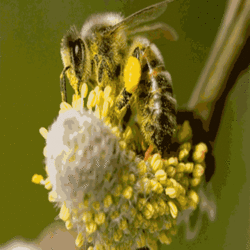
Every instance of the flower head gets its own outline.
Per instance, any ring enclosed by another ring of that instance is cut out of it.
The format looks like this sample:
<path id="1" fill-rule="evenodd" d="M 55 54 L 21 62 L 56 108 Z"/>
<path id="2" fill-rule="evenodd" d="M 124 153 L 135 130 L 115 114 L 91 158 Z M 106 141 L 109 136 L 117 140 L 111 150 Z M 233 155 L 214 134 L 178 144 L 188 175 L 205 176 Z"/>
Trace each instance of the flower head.
<path id="1" fill-rule="evenodd" d="M 83 246 L 89 249 L 135 249 L 147 246 L 151 249 L 157 249 L 157 239 L 163 244 L 170 244 L 172 236 L 176 234 L 176 221 L 179 212 L 191 207 L 195 208 L 200 200 L 194 188 L 199 185 L 205 168 L 204 159 L 207 149 L 204 143 L 192 147 L 190 139 L 192 134 L 189 124 L 185 123 L 177 129 L 175 140 L 179 145 L 178 150 L 164 159 L 158 154 L 151 155 L 145 160 L 138 156 L 131 145 L 137 146 L 139 137 L 133 133 L 134 128 L 129 126 L 123 130 L 119 129 L 116 119 L 112 120 L 114 99 L 108 86 L 103 92 L 98 87 L 89 93 L 87 103 L 88 110 L 83 109 L 84 99 L 87 95 L 87 87 L 83 83 L 81 97 L 74 95 L 72 106 L 66 103 L 61 103 L 59 115 L 48 131 L 44 128 L 39 130 L 46 140 L 45 150 L 47 179 L 45 181 L 41 175 L 34 175 L 32 181 L 45 185 L 45 189 L 51 189 L 48 200 L 55 203 L 60 207 L 59 218 L 63 220 L 67 229 L 77 231 L 78 235 L 75 242 L 78 247 Z"/>

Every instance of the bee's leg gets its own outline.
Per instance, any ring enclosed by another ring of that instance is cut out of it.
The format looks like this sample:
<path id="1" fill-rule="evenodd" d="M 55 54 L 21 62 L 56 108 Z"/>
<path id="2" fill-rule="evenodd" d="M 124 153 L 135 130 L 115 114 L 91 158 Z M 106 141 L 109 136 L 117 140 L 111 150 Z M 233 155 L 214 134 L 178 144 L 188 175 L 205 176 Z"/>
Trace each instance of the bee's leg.
<path id="1" fill-rule="evenodd" d="M 65 67 L 60 75 L 60 86 L 61 92 L 62 102 L 67 102 L 67 98 L 66 85 L 66 77 L 65 72 L 71 67 L 67 66 L 69 67 Z"/>
<path id="2" fill-rule="evenodd" d="M 129 57 L 124 69 L 124 87 L 118 97 L 116 103 L 116 112 L 121 113 L 124 108 L 128 105 L 130 99 L 138 84 L 140 80 L 141 74 L 141 66 L 139 61 L 135 55 Z"/>
<path id="3" fill-rule="evenodd" d="M 151 144 L 145 153 L 145 156 L 144 161 L 148 161 L 147 160 L 150 156 L 154 149 L 154 148 L 153 144 Z"/>

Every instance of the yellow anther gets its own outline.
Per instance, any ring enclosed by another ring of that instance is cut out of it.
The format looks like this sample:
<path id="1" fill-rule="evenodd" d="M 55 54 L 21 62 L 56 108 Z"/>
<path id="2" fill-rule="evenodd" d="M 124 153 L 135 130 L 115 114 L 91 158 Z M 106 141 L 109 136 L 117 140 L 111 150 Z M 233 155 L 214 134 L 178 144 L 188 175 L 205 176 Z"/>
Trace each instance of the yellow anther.
<path id="1" fill-rule="evenodd" d="M 152 191 L 157 192 L 155 193 L 161 194 L 163 192 L 163 188 L 161 184 L 157 181 L 155 180 L 151 180 L 150 182 Z"/>
<path id="2" fill-rule="evenodd" d="M 185 208 L 186 204 L 187 204 L 187 200 L 186 196 L 182 195 L 180 195 L 180 197 L 179 195 L 177 199 L 181 206 Z"/>
<path id="3" fill-rule="evenodd" d="M 52 188 L 52 184 L 49 179 L 48 177 L 45 181 L 44 185 L 47 190 L 50 190 Z"/>
<path id="4" fill-rule="evenodd" d="M 97 107 L 94 112 L 94 115 L 99 119 L 101 119 L 101 112 L 99 107 Z"/>
<path id="5" fill-rule="evenodd" d="M 82 233 L 80 232 L 79 232 L 75 241 L 75 245 L 80 248 L 83 244 L 84 242 L 84 238 Z"/>
<path id="6" fill-rule="evenodd" d="M 87 211 L 83 213 L 82 220 L 86 223 L 91 222 L 93 219 L 93 213 L 89 211 Z"/>
<path id="7" fill-rule="evenodd" d="M 137 167 L 139 171 L 140 176 L 141 175 L 144 175 L 147 171 L 147 167 L 145 162 L 143 159 L 138 165 Z"/>
<path id="8" fill-rule="evenodd" d="M 87 105 L 88 110 L 89 109 L 91 109 L 95 106 L 96 102 L 96 98 L 97 100 L 96 95 L 96 94 L 94 90 L 92 90 L 89 95 Z"/>
<path id="9" fill-rule="evenodd" d="M 32 177 L 32 182 L 36 184 L 40 184 L 40 182 L 44 180 L 42 175 L 34 174 Z"/>
<path id="10" fill-rule="evenodd" d="M 178 159 L 175 157 L 170 157 L 168 160 L 168 165 L 175 166 L 175 168 L 178 164 Z"/>
<path id="11" fill-rule="evenodd" d="M 97 201 L 95 201 L 95 203 L 94 201 L 92 205 L 95 210 L 99 211 L 100 209 L 100 203 Z"/>
<path id="12" fill-rule="evenodd" d="M 94 250 L 94 249 L 91 245 L 90 248 L 89 246 L 87 250 Z"/>
<path id="13" fill-rule="evenodd" d="M 87 241 L 90 243 L 93 241 L 93 237 L 91 235 L 87 237 Z M 88 247 L 88 249 L 89 249 L 89 248 Z"/>
<path id="14" fill-rule="evenodd" d="M 139 198 L 138 203 L 137 201 L 137 206 L 139 211 L 142 211 L 144 206 L 145 206 L 146 202 L 146 198 Z"/>
<path id="15" fill-rule="evenodd" d="M 176 189 L 174 188 L 166 188 L 165 191 L 166 195 L 167 195 L 171 198 L 175 198 L 177 195 Z"/>
<path id="16" fill-rule="evenodd" d="M 190 184 L 194 187 L 199 185 L 201 181 L 201 178 L 194 178 L 190 180 Z"/>
<path id="17" fill-rule="evenodd" d="M 97 228 L 97 224 L 94 222 L 89 222 L 91 223 L 87 223 L 86 226 L 86 230 L 88 234 L 91 234 L 95 232 Z"/>
<path id="18" fill-rule="evenodd" d="M 124 141 L 120 141 L 119 144 L 122 149 L 126 149 L 127 145 L 128 144 Z"/>
<path id="19" fill-rule="evenodd" d="M 173 218 L 175 219 L 176 218 L 178 214 L 178 210 L 174 202 L 170 201 L 168 203 L 170 210 L 170 212 Z"/>
<path id="20" fill-rule="evenodd" d="M 185 170 L 183 171 L 190 173 L 194 172 L 193 171 L 194 165 L 194 163 L 186 163 L 185 166 Z"/>
<path id="21" fill-rule="evenodd" d="M 172 241 L 172 239 L 166 235 L 164 231 L 162 231 L 159 236 L 159 239 L 162 244 L 164 244 L 169 245 Z"/>
<path id="22" fill-rule="evenodd" d="M 127 91 L 131 93 L 132 92 L 134 91 L 138 84 L 141 76 L 141 66 L 139 61 L 136 57 L 130 56 L 132 57 L 129 57 L 126 65 L 124 69 L 124 77 L 125 87 Z"/>
<path id="23" fill-rule="evenodd" d="M 119 242 L 122 237 L 122 235 L 123 235 L 121 230 L 119 229 L 118 229 L 114 232 L 113 237 L 113 239 L 117 242 Z"/>
<path id="24" fill-rule="evenodd" d="M 42 138 L 47 139 L 47 136 L 48 132 L 46 128 L 42 127 L 39 129 L 39 133 L 44 137 Z"/>
<path id="25" fill-rule="evenodd" d="M 56 191 L 51 191 L 49 194 L 48 200 L 51 202 L 53 202 L 57 199 L 57 195 Z"/>
<path id="26" fill-rule="evenodd" d="M 104 90 L 104 98 L 107 99 L 110 95 L 112 90 L 110 86 L 106 86 Z"/>
<path id="27" fill-rule="evenodd" d="M 86 98 L 86 97 L 88 93 L 88 85 L 85 83 L 84 82 L 81 88 L 81 96 L 82 98 Z"/>
<path id="28" fill-rule="evenodd" d="M 131 186 L 128 186 L 124 189 L 123 194 L 124 198 L 129 199 L 131 198 L 133 194 L 133 190 Z"/>
<path id="29" fill-rule="evenodd" d="M 161 159 L 161 155 L 159 154 L 154 154 L 150 163 L 151 163 L 151 167 L 152 166 L 154 165 L 156 161 Z M 148 158 L 148 160 L 149 160 L 149 159 Z"/>
<path id="30" fill-rule="evenodd" d="M 118 127 L 117 126 L 112 128 L 112 133 L 115 134 L 120 134 L 120 131 Z"/>
<path id="31" fill-rule="evenodd" d="M 110 103 L 109 102 L 105 100 L 103 106 L 102 116 L 105 117 L 106 117 L 110 109 Z"/>
<path id="32" fill-rule="evenodd" d="M 124 134 L 124 139 L 128 140 L 132 138 L 133 137 L 132 130 L 130 126 L 128 126 L 125 131 Z"/>
<path id="33" fill-rule="evenodd" d="M 72 109 L 72 106 L 66 102 L 62 102 L 60 105 L 60 109 L 59 113 L 63 113 L 68 110 Z"/>
<path id="34" fill-rule="evenodd" d="M 119 196 L 120 196 L 122 189 L 122 185 L 120 184 L 118 184 L 115 189 L 114 192 L 114 196 L 118 197 Z"/>
<path id="35" fill-rule="evenodd" d="M 187 142 L 183 143 L 180 147 L 181 150 L 185 149 L 189 152 L 191 150 L 191 146 L 192 147 L 190 142 Z"/>
<path id="36" fill-rule="evenodd" d="M 109 102 L 111 109 L 113 107 L 114 101 L 114 97 L 109 96 L 107 99 L 107 101 Z"/>
<path id="37" fill-rule="evenodd" d="M 185 164 L 183 163 L 179 163 L 176 167 L 176 171 L 179 172 L 184 172 L 185 168 Z"/>
<path id="38" fill-rule="evenodd" d="M 155 177 L 156 177 L 158 181 L 161 181 L 159 182 L 163 184 L 164 182 L 165 184 L 166 178 L 167 180 L 167 175 L 165 171 L 161 169 L 157 171 L 156 170 Z"/>
<path id="39" fill-rule="evenodd" d="M 154 214 L 154 209 L 152 205 L 148 202 L 147 202 L 143 210 L 143 213 L 146 218 L 147 219 L 151 219 Z"/>
<path id="40" fill-rule="evenodd" d="M 119 224 L 119 228 L 120 230 L 124 230 L 128 228 L 128 224 L 126 219 L 122 219 Z"/>
<path id="41" fill-rule="evenodd" d="M 81 99 L 79 95 L 74 94 L 73 97 L 72 103 L 72 107 L 76 110 L 79 111 L 81 107 Z"/>
<path id="42" fill-rule="evenodd" d="M 129 181 L 132 183 L 134 183 L 136 179 L 135 175 L 131 173 L 130 175 L 129 173 Z"/>
<path id="43" fill-rule="evenodd" d="M 163 162 L 160 158 L 158 161 L 157 159 L 153 165 L 152 170 L 153 168 L 153 172 L 157 172 L 159 170 L 163 168 Z"/>
<path id="44" fill-rule="evenodd" d="M 178 157 L 180 161 L 181 161 L 187 157 L 188 157 L 189 153 L 190 152 L 186 149 L 182 149 L 179 153 L 179 157 Z"/>
<path id="45" fill-rule="evenodd" d="M 46 145 L 43 149 L 43 154 L 46 158 L 47 154 L 47 147 Z"/>
<path id="46" fill-rule="evenodd" d="M 112 200 L 112 196 L 110 195 L 106 195 L 106 197 L 104 199 L 103 204 L 104 202 L 104 207 L 107 208 L 111 205 L 112 205 L 113 201 Z"/>
<path id="47" fill-rule="evenodd" d="M 188 195 L 191 200 L 196 204 L 200 203 L 199 202 L 199 197 L 197 193 L 193 190 L 191 190 Z"/>
<path id="48" fill-rule="evenodd" d="M 73 228 L 73 225 L 70 220 L 67 220 L 65 224 L 66 229 L 69 230 Z"/>
<path id="49" fill-rule="evenodd" d="M 104 92 L 103 91 L 99 91 L 97 94 L 97 96 L 96 105 L 101 106 L 103 106 L 104 100 Z"/>
<path id="50" fill-rule="evenodd" d="M 170 177 L 174 177 L 174 176 L 176 173 L 176 169 L 174 167 L 170 166 L 166 168 L 167 175 Z"/>
<path id="51" fill-rule="evenodd" d="M 66 207 L 66 203 L 64 202 L 60 210 L 59 217 L 61 219 L 64 221 L 67 221 L 68 220 L 70 216 L 70 212 L 69 208 Z"/>
<path id="52" fill-rule="evenodd" d="M 139 248 L 144 248 L 142 247 L 146 246 L 146 238 L 144 234 L 142 234 L 138 237 L 137 237 L 136 241 L 138 249 Z"/>
<path id="53" fill-rule="evenodd" d="M 200 164 L 196 164 L 194 167 L 193 171 L 193 175 L 195 178 L 199 178 L 200 177 L 204 174 L 204 170 L 205 170 L 203 166 Z"/>
<path id="54" fill-rule="evenodd" d="M 96 93 L 97 95 L 100 90 L 100 87 L 98 86 L 97 85 L 94 89 L 94 90 Z"/>
<path id="55" fill-rule="evenodd" d="M 124 173 L 121 177 L 122 182 L 127 183 L 129 178 L 129 177 L 128 173 Z"/>
<path id="56" fill-rule="evenodd" d="M 100 225 L 104 223 L 105 221 L 105 217 L 106 219 L 105 213 L 101 212 L 102 213 L 95 214 L 95 223 L 96 221 L 97 225 Z"/>
<path id="57" fill-rule="evenodd" d="M 159 214 L 160 216 L 161 214 L 161 216 L 165 214 L 167 205 L 165 201 L 161 198 L 158 199 Z"/>

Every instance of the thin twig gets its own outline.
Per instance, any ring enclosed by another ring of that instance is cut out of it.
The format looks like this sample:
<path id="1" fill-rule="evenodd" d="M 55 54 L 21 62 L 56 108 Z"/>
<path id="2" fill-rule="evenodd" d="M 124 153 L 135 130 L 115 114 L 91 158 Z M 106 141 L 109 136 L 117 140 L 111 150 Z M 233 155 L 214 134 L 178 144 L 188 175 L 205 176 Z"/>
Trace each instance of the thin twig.
<path id="1" fill-rule="evenodd" d="M 241 51 L 249 35 L 248 30 L 250 19 L 250 0 L 229 0 L 224 18 L 214 43 L 212 51 L 205 67 L 192 94 L 187 107 L 189 110 L 193 110 L 203 121 L 204 129 L 208 130 L 213 113 L 216 101 L 219 99 L 226 87 L 229 74 Z"/>

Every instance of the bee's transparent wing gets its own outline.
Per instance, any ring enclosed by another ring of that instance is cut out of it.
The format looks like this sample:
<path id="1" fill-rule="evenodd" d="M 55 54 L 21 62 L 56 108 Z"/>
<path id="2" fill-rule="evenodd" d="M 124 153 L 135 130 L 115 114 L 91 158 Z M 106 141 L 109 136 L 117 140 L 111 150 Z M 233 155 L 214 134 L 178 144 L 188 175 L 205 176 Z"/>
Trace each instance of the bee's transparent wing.
<path id="1" fill-rule="evenodd" d="M 165 23 L 152 23 L 154 24 L 141 26 L 140 27 L 130 30 L 127 31 L 127 35 L 129 36 L 133 36 L 137 35 L 146 37 L 151 41 L 162 38 L 164 38 L 171 41 L 175 41 L 178 40 L 178 35 L 176 31 L 170 26 Z"/>
<path id="2" fill-rule="evenodd" d="M 124 29 L 130 29 L 143 23 L 154 20 L 155 19 L 161 15 L 163 14 L 166 9 L 168 3 L 172 1 L 173 0 L 165 0 L 165 1 L 152 5 L 141 10 L 131 15 L 123 20 L 119 23 L 113 26 L 109 32 L 113 32 L 117 29 L 121 28 L 122 27 Z"/>

